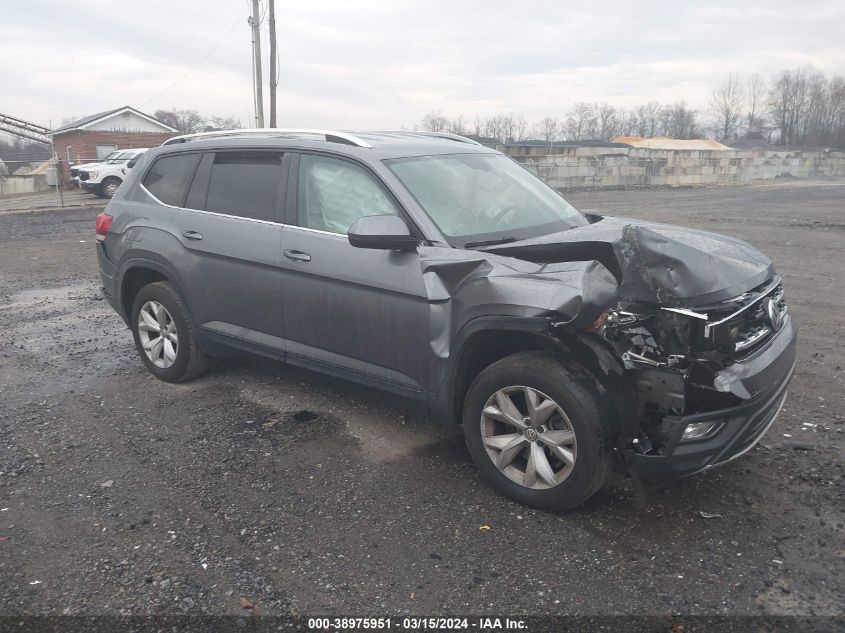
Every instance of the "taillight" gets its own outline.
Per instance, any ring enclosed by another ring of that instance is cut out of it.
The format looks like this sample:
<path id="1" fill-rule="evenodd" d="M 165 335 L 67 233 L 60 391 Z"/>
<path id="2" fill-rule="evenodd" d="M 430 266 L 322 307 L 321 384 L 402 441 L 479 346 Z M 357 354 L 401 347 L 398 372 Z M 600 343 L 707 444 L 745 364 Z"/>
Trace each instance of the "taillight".
<path id="1" fill-rule="evenodd" d="M 95 227 L 96 239 L 99 241 L 103 241 L 107 233 L 113 222 L 113 217 L 106 213 L 100 213 L 96 218 Z"/>

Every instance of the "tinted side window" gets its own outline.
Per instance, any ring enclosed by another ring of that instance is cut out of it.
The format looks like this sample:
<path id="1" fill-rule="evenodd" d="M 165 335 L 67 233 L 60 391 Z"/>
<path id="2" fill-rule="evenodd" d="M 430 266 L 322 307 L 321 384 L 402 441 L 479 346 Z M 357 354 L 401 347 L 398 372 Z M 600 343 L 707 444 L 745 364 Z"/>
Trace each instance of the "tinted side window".
<path id="1" fill-rule="evenodd" d="M 143 180 L 143 185 L 157 198 L 166 204 L 174 206 L 181 206 L 184 201 L 187 189 L 194 174 L 200 155 L 196 154 L 181 154 L 183 155 L 165 156 L 157 159 Z"/>
<path id="2" fill-rule="evenodd" d="M 280 197 L 282 181 L 282 154 L 275 152 L 255 152 L 223 152 L 216 154 L 211 170 L 205 210 L 259 220 L 278 221 L 277 213 Z"/>
<path id="3" fill-rule="evenodd" d="M 300 156 L 298 195 L 298 222 L 300 226 L 336 233 L 345 234 L 350 226 L 361 217 L 373 215 L 397 215 L 398 211 L 392 201 L 371 175 L 362 168 L 348 161 L 325 157 L 304 154 Z"/>

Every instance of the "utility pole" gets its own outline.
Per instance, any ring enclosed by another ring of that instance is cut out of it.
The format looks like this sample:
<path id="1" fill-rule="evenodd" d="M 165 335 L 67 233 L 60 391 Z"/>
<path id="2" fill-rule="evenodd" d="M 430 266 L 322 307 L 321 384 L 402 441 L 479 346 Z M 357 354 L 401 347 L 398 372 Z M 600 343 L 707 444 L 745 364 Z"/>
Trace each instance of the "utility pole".
<path id="1" fill-rule="evenodd" d="M 255 108 L 255 112 L 256 128 L 264 128 L 262 63 L 260 37 L 260 19 L 259 0 L 252 0 L 252 14 L 249 21 L 252 33 L 253 57 Z"/>
<path id="2" fill-rule="evenodd" d="M 277 48 L 275 18 L 275 0 L 268 0 L 268 6 L 270 59 L 269 63 L 270 83 L 270 127 L 273 128 L 277 127 L 276 105 L 277 83 Z"/>

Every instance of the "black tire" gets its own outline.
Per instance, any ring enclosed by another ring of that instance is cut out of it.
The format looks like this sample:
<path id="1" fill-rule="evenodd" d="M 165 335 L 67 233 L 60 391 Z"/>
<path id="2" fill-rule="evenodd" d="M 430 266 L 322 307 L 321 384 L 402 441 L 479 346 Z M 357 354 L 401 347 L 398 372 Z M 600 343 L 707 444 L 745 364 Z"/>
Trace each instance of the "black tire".
<path id="1" fill-rule="evenodd" d="M 522 352 L 502 359 L 486 368 L 474 381 L 467 392 L 463 409 L 463 430 L 468 449 L 482 476 L 498 490 L 518 502 L 537 508 L 556 511 L 572 508 L 583 503 L 604 485 L 612 466 L 610 420 L 608 411 L 603 404 L 596 381 L 587 371 L 576 364 L 543 352 Z M 542 489 L 529 488 L 509 477 L 496 466 L 484 445 L 482 434 L 482 412 L 488 400 L 499 390 L 516 385 L 527 387 L 541 392 L 556 402 L 568 417 L 577 442 L 577 454 L 569 474 L 555 486 Z"/>
<path id="2" fill-rule="evenodd" d="M 101 196 L 108 199 L 112 198 L 118 188 L 122 183 L 121 179 L 114 177 L 109 177 L 104 179 L 100 187 Z"/>
<path id="3" fill-rule="evenodd" d="M 195 328 L 184 301 L 170 283 L 163 281 L 144 286 L 135 297 L 129 319 L 136 347 L 143 363 L 154 376 L 162 381 L 174 383 L 189 380 L 202 374 L 208 369 L 209 358 L 198 346 Z M 162 304 L 171 317 L 178 335 L 178 342 L 175 361 L 167 368 L 157 366 L 148 356 L 144 350 L 141 340 L 141 334 L 138 324 L 142 307 L 151 300 Z"/>

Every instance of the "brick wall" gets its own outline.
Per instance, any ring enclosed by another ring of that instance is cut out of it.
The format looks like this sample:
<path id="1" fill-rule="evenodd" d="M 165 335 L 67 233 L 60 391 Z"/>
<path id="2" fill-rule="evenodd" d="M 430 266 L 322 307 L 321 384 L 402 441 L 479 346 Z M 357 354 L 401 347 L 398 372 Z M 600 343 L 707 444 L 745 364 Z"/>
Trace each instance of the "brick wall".
<path id="1" fill-rule="evenodd" d="M 54 140 L 54 147 L 60 162 L 62 179 L 65 183 L 69 183 L 69 167 L 67 161 L 69 152 L 72 164 L 95 162 L 97 158 L 96 145 L 116 145 L 118 149 L 151 148 L 178 134 L 167 132 L 121 132 L 77 130 L 55 135 Z"/>

